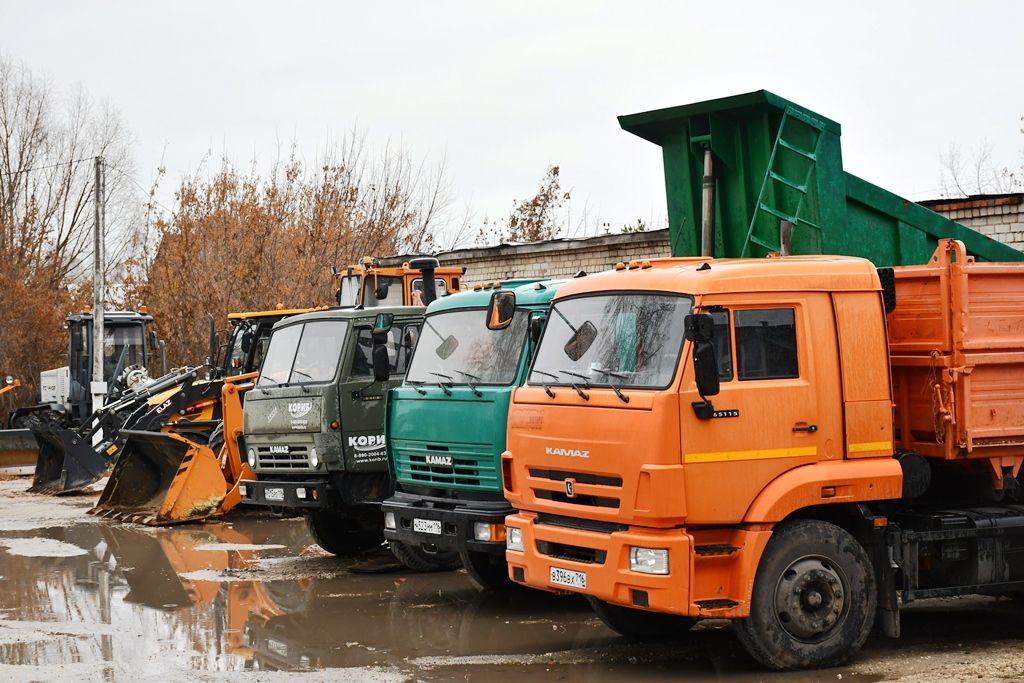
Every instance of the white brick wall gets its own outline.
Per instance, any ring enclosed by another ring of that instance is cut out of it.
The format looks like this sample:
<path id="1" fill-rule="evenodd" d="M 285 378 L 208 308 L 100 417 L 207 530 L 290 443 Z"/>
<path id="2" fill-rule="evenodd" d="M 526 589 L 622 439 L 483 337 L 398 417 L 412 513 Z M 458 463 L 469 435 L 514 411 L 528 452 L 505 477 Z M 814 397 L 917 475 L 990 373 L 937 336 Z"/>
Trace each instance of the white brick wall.
<path id="1" fill-rule="evenodd" d="M 1024 193 L 999 195 L 983 195 L 960 199 L 929 200 L 921 203 L 928 208 L 996 240 L 1002 242 L 1020 250 L 1024 250 Z"/>

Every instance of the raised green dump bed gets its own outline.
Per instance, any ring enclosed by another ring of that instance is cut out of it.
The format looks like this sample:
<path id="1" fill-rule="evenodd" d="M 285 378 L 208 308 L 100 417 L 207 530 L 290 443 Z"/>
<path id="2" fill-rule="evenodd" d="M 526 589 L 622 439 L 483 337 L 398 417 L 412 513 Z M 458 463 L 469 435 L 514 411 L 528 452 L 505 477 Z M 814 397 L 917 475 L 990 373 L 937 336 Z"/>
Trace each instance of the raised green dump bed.
<path id="1" fill-rule="evenodd" d="M 713 255 L 717 257 L 759 257 L 779 249 L 780 221 L 792 222 L 792 254 L 839 254 L 866 257 L 880 267 L 928 262 L 939 238 L 949 237 L 963 241 L 972 255 L 982 261 L 1022 261 L 1023 253 L 843 171 L 839 124 L 765 90 L 740 95 L 619 117 L 621 128 L 662 146 L 672 252 L 676 256 L 701 254 L 702 191 L 706 149 L 711 149 L 714 218 Z"/>

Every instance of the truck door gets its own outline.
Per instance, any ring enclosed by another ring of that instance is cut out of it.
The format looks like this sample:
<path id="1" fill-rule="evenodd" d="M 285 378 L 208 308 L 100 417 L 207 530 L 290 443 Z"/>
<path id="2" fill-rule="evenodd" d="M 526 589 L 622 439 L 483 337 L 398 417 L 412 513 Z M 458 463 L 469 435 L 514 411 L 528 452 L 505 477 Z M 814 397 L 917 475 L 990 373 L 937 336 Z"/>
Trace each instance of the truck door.
<path id="1" fill-rule="evenodd" d="M 347 471 L 386 471 L 387 463 L 384 422 L 385 400 L 388 390 L 402 382 L 410 356 L 418 335 L 419 323 L 402 322 L 396 320 L 389 334 L 388 350 L 391 361 L 390 379 L 383 383 L 373 383 L 372 346 L 371 328 L 368 324 L 358 327 L 349 359 L 348 374 L 341 387 L 339 396 L 344 456 Z"/>
<path id="2" fill-rule="evenodd" d="M 686 355 L 681 388 L 681 438 L 685 476 L 687 523 L 739 523 L 754 498 L 773 479 L 789 469 L 820 460 L 842 457 L 841 402 L 834 317 L 827 293 L 780 297 L 776 294 L 745 295 L 741 300 L 733 296 L 716 308 L 714 299 L 705 296 L 701 309 L 711 312 L 716 323 L 714 342 L 722 391 L 712 398 L 714 416 L 701 419 L 691 405 L 701 401 L 694 384 L 691 354 Z"/>

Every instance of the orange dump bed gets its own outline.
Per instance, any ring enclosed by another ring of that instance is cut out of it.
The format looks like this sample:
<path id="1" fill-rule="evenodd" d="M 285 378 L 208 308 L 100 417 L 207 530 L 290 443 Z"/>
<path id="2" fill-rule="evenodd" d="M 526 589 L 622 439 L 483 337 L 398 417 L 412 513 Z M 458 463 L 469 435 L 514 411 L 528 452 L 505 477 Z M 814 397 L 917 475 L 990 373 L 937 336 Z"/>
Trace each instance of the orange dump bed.
<path id="1" fill-rule="evenodd" d="M 928 456 L 949 459 L 976 458 L 1003 458 L 1002 465 L 1019 467 L 1024 453 L 1024 263 L 975 263 L 958 240 L 942 240 L 928 265 L 895 267 L 896 307 L 887 319 L 893 381 L 896 446 Z"/>

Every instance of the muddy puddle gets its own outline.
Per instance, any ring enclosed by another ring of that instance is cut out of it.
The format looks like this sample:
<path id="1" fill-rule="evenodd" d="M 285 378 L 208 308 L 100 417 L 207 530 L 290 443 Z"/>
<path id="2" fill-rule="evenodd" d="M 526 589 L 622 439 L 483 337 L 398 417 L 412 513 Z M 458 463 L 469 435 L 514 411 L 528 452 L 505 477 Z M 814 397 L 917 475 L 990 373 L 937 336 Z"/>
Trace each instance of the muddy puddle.
<path id="1" fill-rule="evenodd" d="M 874 638 L 849 668 L 780 675 L 757 669 L 739 648 L 727 622 L 704 622 L 679 643 L 647 645 L 628 642 L 612 634 L 595 618 L 584 600 L 524 591 L 510 597 L 479 593 L 463 572 L 418 574 L 402 571 L 356 574 L 354 565 L 324 554 L 309 538 L 302 522 L 243 514 L 226 523 L 157 529 L 100 522 L 83 514 L 94 498 L 55 499 L 32 496 L 8 485 L 0 488 L 0 674 L 10 680 L 362 681 L 533 680 L 584 681 L 774 681 L 975 680 L 1024 678 L 1024 660 L 1019 644 L 1024 634 L 1024 610 L 1004 601 L 947 602 L 907 611 L 903 641 Z"/>

